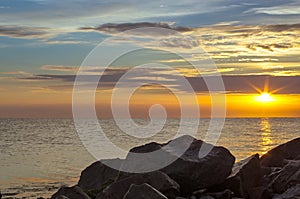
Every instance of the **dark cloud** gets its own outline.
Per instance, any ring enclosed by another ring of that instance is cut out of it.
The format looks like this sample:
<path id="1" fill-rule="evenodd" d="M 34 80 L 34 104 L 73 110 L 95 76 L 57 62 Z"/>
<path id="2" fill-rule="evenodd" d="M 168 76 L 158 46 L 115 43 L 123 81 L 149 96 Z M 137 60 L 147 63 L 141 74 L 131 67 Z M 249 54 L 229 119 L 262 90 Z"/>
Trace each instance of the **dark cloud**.
<path id="1" fill-rule="evenodd" d="M 138 23 L 123 23 L 119 24 L 111 23 L 101 25 L 97 27 L 83 27 L 79 29 L 84 30 L 93 30 L 101 32 L 106 33 L 112 34 L 121 32 L 133 29 L 140 28 L 146 28 L 151 27 L 164 28 L 173 30 L 181 32 L 187 32 L 192 30 L 192 28 L 181 26 L 173 26 L 166 23 L 158 23 L 144 22 L 140 22 Z"/>
<path id="2" fill-rule="evenodd" d="M 47 38 L 51 35 L 49 29 L 44 27 L 30 27 L 20 26 L 16 26 L 0 25 L 0 36 L 5 36 L 17 38 L 40 39 L 38 38 Z"/>
<path id="3" fill-rule="evenodd" d="M 263 90 L 267 78 L 269 82 L 269 90 L 272 91 L 279 90 L 275 93 L 284 94 L 300 94 L 300 76 L 280 76 L 258 75 L 223 75 L 222 77 L 225 87 L 225 91 L 228 93 L 258 93 L 253 87 L 254 86 L 262 90 Z M 185 91 L 186 85 L 176 85 L 178 78 L 176 75 L 166 75 L 158 74 L 156 75 L 145 75 L 145 78 L 137 79 L 133 79 L 127 80 L 123 86 L 126 87 L 126 83 L 142 81 L 143 82 L 149 82 L 149 86 L 153 84 L 151 82 L 155 83 L 159 83 L 165 85 L 173 86 L 179 90 Z M 110 69 L 105 73 L 103 74 L 100 81 L 99 80 L 98 88 L 103 89 L 112 89 L 123 75 L 126 73 L 127 69 L 122 70 L 118 69 L 116 70 Z M 205 76 L 205 78 L 201 77 L 185 77 L 195 91 L 195 92 L 202 93 L 208 92 L 206 81 L 211 83 L 218 81 L 218 77 L 214 76 Z M 37 75 L 30 77 L 22 78 L 20 79 L 33 80 L 47 80 L 60 81 L 72 83 L 76 80 L 76 75 Z M 87 86 L 96 81 L 98 81 L 98 75 L 80 75 L 82 76 L 77 76 L 77 80 L 80 81 L 85 82 Z M 157 81 L 151 80 L 147 80 L 147 77 L 162 77 L 166 80 Z M 217 92 L 220 90 L 211 90 L 211 92 Z"/>
<path id="4" fill-rule="evenodd" d="M 44 70 L 55 71 L 78 71 L 79 68 L 76 66 L 67 66 L 51 65 L 45 65 L 40 68 Z"/>
<path id="5" fill-rule="evenodd" d="M 300 29 L 300 23 L 298 24 L 284 24 L 270 25 L 266 25 L 262 26 L 263 29 L 274 32 L 278 32 L 293 31 L 299 31 Z"/>
<path id="6" fill-rule="evenodd" d="M 275 49 L 285 49 L 292 48 L 296 46 L 296 44 L 286 43 L 278 43 L 276 44 L 248 44 L 247 47 L 248 48 L 255 51 L 256 50 L 258 49 L 256 48 L 260 48 L 273 52 L 274 50 Z"/>
<path id="7" fill-rule="evenodd" d="M 298 85 L 300 85 L 300 76 L 289 76 L 291 77 L 283 76 L 278 76 L 256 75 L 238 75 L 234 76 L 226 75 L 222 77 L 225 87 L 225 91 L 228 93 L 258 93 L 253 87 L 254 86 L 262 90 L 263 90 L 267 78 L 269 82 L 269 91 L 279 90 L 275 93 L 282 94 L 300 94 L 300 89 Z M 218 81 L 218 78 L 213 76 L 209 76 L 204 78 L 200 77 L 186 77 L 196 92 L 208 92 L 208 88 L 205 82 L 214 82 Z M 219 90 L 210 90 L 213 92 Z"/>
<path id="8" fill-rule="evenodd" d="M 286 24 L 266 25 L 262 25 L 258 26 L 252 25 L 240 25 L 232 26 L 234 25 L 216 26 L 211 26 L 212 28 L 224 30 L 225 32 L 234 34 L 239 33 L 244 34 L 241 36 L 250 36 L 256 34 L 260 34 L 264 32 L 292 32 L 296 31 L 296 32 L 300 31 L 300 23 L 298 24 Z"/>

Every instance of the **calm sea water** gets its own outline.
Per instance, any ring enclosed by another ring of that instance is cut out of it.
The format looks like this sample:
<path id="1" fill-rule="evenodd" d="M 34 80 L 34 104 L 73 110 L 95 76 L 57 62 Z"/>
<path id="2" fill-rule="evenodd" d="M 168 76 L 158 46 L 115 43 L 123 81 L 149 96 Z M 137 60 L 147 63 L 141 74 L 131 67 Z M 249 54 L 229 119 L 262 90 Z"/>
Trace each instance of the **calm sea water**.
<path id="1" fill-rule="evenodd" d="M 40 196 L 48 197 L 52 194 L 62 185 L 72 185 L 76 183 L 81 171 L 95 160 L 84 147 L 77 134 L 72 120 L 64 119 L 0 119 L 0 154 L 1 159 L 0 164 L 0 189 L 5 198 L 36 198 Z M 300 118 L 266 118 L 248 119 L 227 119 L 217 144 L 227 147 L 235 156 L 237 161 L 255 153 L 262 154 L 277 145 L 300 136 Z M 169 119 L 159 134 L 147 139 L 133 139 L 119 130 L 115 125 L 114 120 L 100 120 L 100 123 L 108 137 L 118 146 L 125 149 L 151 141 L 164 142 L 173 138 L 177 132 L 179 120 L 173 119 Z M 210 119 L 201 119 L 196 137 L 204 139 Z M 146 125 L 148 120 L 137 120 L 136 122 L 142 125 Z M 92 125 L 89 130 L 93 131 Z M 89 141 L 93 142 L 92 136 Z M 208 143 L 212 140 L 206 140 Z"/>

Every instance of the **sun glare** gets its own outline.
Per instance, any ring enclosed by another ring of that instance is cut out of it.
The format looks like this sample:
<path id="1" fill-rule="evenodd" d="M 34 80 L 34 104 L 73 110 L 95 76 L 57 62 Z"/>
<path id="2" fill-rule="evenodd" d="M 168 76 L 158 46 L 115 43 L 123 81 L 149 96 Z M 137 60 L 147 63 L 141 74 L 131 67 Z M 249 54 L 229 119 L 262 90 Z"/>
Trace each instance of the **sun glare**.
<path id="1" fill-rule="evenodd" d="M 274 101 L 274 98 L 271 96 L 272 95 L 266 92 L 261 93 L 258 97 L 257 95 L 256 99 L 257 101 L 265 103 Z"/>

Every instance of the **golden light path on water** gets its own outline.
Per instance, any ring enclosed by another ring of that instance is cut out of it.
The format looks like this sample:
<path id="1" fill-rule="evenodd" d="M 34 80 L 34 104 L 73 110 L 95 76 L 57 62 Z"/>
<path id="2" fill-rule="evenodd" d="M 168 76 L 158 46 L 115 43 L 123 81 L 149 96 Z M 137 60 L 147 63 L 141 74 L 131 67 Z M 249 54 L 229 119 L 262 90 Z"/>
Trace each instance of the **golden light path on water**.
<path id="1" fill-rule="evenodd" d="M 273 143 L 271 133 L 272 133 L 271 128 L 271 124 L 270 126 L 269 119 L 267 118 L 262 118 L 260 125 L 260 130 L 262 139 L 261 142 L 261 148 L 262 154 L 268 153 L 267 152 L 269 149 L 270 151 L 270 145 L 271 147 Z"/>

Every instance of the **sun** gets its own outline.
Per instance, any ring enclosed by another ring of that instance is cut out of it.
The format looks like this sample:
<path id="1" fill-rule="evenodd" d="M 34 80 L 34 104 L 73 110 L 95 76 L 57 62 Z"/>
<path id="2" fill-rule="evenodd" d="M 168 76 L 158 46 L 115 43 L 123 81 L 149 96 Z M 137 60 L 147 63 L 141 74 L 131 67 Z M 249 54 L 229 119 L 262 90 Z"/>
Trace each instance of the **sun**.
<path id="1" fill-rule="evenodd" d="M 266 103 L 274 101 L 274 99 L 271 95 L 270 93 L 264 92 L 262 93 L 258 96 L 256 98 L 257 101 L 261 102 Z"/>

